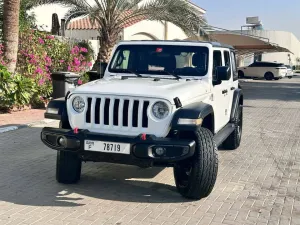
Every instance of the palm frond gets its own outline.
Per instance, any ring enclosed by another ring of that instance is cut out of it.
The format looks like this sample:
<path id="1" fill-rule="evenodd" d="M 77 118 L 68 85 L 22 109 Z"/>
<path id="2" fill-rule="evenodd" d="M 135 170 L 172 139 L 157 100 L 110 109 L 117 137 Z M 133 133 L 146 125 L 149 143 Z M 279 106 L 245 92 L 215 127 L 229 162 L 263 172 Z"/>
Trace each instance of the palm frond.
<path id="1" fill-rule="evenodd" d="M 21 0 L 23 1 L 27 1 L 28 3 L 27 10 L 32 9 L 39 6 L 45 5 L 58 4 L 63 6 L 72 7 L 77 6 L 75 7 L 80 7 L 84 8 L 91 7 L 87 0 Z"/>
<path id="2" fill-rule="evenodd" d="M 85 10 L 81 8 L 75 6 L 68 10 L 68 11 L 64 16 L 65 22 L 65 26 L 67 27 L 69 23 L 72 19 L 87 15 L 91 14 L 89 10 Z"/>
<path id="3" fill-rule="evenodd" d="M 185 0 L 149 0 L 141 5 L 139 8 L 134 10 L 131 15 L 125 18 L 121 21 L 119 21 L 120 25 L 127 23 L 128 21 L 140 18 L 142 16 L 149 20 L 164 21 L 170 22 L 179 27 L 188 35 L 195 35 L 199 30 L 205 31 L 204 27 L 207 23 L 204 17 L 200 15 L 200 12 L 199 12 Z"/>

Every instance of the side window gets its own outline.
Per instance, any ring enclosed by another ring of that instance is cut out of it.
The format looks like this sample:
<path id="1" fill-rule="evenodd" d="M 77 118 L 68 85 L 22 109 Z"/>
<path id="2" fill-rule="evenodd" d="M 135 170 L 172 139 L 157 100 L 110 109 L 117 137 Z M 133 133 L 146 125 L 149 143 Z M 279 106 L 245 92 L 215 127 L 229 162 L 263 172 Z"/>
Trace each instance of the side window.
<path id="1" fill-rule="evenodd" d="M 224 51 L 224 58 L 225 66 L 228 66 L 230 69 L 230 74 L 232 69 L 231 68 L 231 64 L 230 53 L 228 51 Z"/>
<path id="2" fill-rule="evenodd" d="M 120 50 L 117 52 L 117 56 L 113 62 L 112 67 L 112 68 L 119 69 L 127 69 L 128 67 L 128 60 L 130 55 L 130 51 L 129 50 L 125 50 L 121 51 Z"/>
<path id="3" fill-rule="evenodd" d="M 233 78 L 233 82 L 234 81 L 238 80 L 238 74 L 236 61 L 236 57 L 234 52 L 231 52 L 232 69 Z"/>
<path id="4" fill-rule="evenodd" d="M 216 74 L 216 69 L 218 66 L 222 66 L 222 56 L 221 51 L 214 51 L 213 54 L 213 76 L 217 75 Z"/>

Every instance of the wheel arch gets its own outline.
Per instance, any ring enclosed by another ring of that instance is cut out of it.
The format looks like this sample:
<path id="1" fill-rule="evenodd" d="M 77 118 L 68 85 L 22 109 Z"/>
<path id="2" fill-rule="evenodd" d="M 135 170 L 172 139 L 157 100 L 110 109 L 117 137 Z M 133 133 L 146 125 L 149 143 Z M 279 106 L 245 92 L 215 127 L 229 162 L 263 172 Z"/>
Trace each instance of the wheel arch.
<path id="1" fill-rule="evenodd" d="M 234 118 L 236 112 L 239 106 L 239 105 L 243 105 L 244 103 L 244 97 L 242 89 L 236 89 L 234 92 L 233 96 L 232 107 L 230 118 L 231 123 Z"/>
<path id="2" fill-rule="evenodd" d="M 214 133 L 215 124 L 215 120 L 213 108 L 210 104 L 200 102 L 196 103 L 193 103 L 183 107 L 176 111 L 173 117 L 171 124 L 171 130 L 185 131 L 189 131 L 194 132 L 197 128 L 202 127 L 204 127 L 208 129 L 213 133 Z M 202 119 L 202 123 L 198 125 L 191 124 L 187 125 L 178 124 L 178 120 L 182 118 L 183 119 Z"/>

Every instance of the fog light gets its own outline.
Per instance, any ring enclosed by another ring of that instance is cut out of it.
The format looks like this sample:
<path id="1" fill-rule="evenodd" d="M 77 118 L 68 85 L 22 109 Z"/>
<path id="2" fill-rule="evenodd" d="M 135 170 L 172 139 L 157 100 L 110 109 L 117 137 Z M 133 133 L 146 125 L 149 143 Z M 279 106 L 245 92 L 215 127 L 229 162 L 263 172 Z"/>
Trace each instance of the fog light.
<path id="1" fill-rule="evenodd" d="M 58 142 L 59 145 L 65 147 L 66 147 L 67 143 L 67 141 L 65 137 L 59 137 Z"/>
<path id="2" fill-rule="evenodd" d="M 162 147 L 158 147 L 155 149 L 155 153 L 160 156 L 164 155 L 166 151 L 166 149 Z"/>

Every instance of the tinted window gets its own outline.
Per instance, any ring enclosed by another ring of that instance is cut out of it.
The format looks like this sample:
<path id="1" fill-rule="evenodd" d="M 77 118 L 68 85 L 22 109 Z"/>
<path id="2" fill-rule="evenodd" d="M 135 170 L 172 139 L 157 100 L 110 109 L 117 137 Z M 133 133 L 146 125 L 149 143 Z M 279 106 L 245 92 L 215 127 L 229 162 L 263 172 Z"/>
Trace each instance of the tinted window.
<path id="1" fill-rule="evenodd" d="M 222 56 L 221 51 L 214 51 L 213 54 L 213 75 L 217 74 L 216 73 L 216 69 L 218 66 L 222 66 Z"/>
<path id="2" fill-rule="evenodd" d="M 228 51 L 224 51 L 224 56 L 225 66 L 231 67 L 229 66 L 231 66 L 230 59 L 230 55 Z"/>
<path id="3" fill-rule="evenodd" d="M 234 52 L 231 52 L 232 69 L 233 75 L 233 81 L 239 80 L 238 79 L 238 73 L 237 68 L 236 57 Z"/>
<path id="4" fill-rule="evenodd" d="M 248 66 L 249 67 L 256 67 L 257 65 L 257 63 L 253 63 Z"/>
<path id="5" fill-rule="evenodd" d="M 168 45 L 120 45 L 116 50 L 116 51 L 109 66 L 109 71 L 117 73 L 131 73 L 130 70 L 141 74 L 160 75 L 169 75 L 170 73 L 182 76 L 204 76 L 207 74 L 208 66 L 208 47 Z"/>

